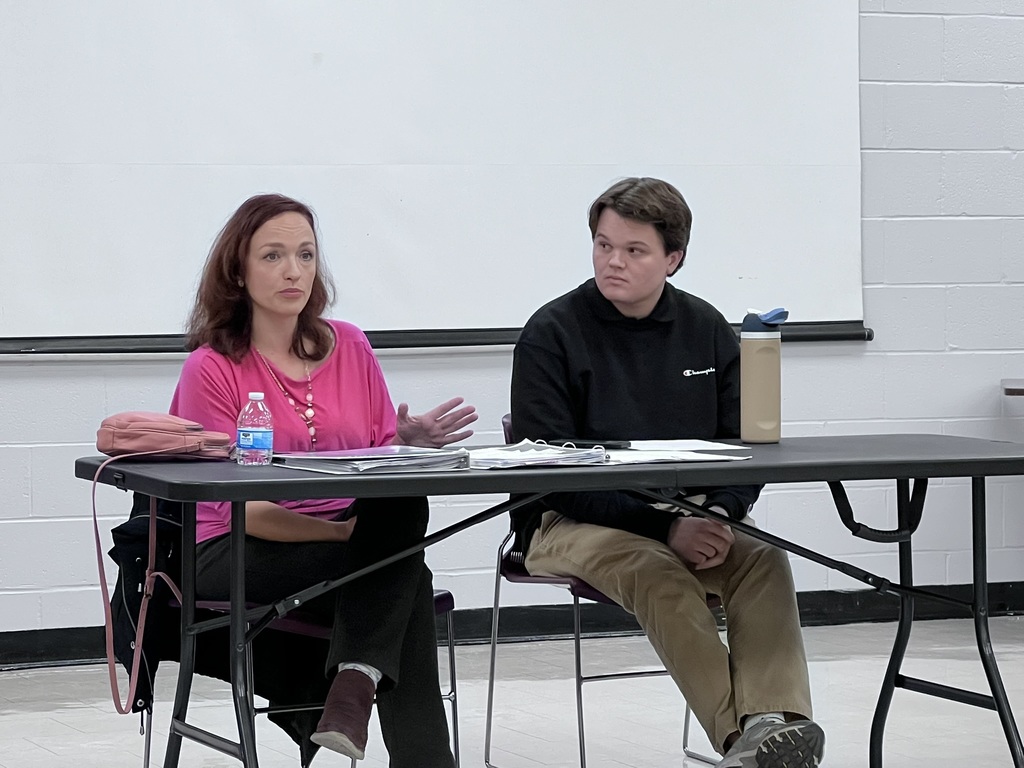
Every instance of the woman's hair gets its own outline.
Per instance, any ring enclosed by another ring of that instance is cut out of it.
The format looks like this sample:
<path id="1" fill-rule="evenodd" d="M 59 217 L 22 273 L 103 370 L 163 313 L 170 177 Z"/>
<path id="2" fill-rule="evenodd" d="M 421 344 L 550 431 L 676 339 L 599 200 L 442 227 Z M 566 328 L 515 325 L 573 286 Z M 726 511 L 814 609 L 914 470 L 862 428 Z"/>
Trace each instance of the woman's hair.
<path id="1" fill-rule="evenodd" d="M 681 250 L 682 256 L 676 270 L 684 263 L 692 222 L 692 213 L 681 193 L 669 183 L 659 179 L 632 177 L 615 183 L 595 200 L 589 210 L 589 225 L 592 237 L 596 236 L 597 225 L 601 214 L 606 208 L 610 208 L 624 218 L 645 223 L 650 223 L 658 233 L 667 254 Z"/>
<path id="2" fill-rule="evenodd" d="M 331 337 L 328 327 L 320 319 L 320 315 L 334 301 L 334 287 L 321 257 L 316 222 L 313 211 L 303 203 L 278 194 L 250 196 L 234 213 L 217 236 L 206 262 L 186 330 L 186 349 L 190 351 L 205 345 L 237 362 L 248 352 L 251 343 L 252 323 L 251 299 L 244 285 L 245 267 L 251 240 L 256 231 L 268 221 L 285 213 L 294 212 L 304 216 L 313 231 L 316 248 L 316 272 L 307 301 L 299 316 L 290 350 L 301 359 L 321 359 L 330 351 Z"/>

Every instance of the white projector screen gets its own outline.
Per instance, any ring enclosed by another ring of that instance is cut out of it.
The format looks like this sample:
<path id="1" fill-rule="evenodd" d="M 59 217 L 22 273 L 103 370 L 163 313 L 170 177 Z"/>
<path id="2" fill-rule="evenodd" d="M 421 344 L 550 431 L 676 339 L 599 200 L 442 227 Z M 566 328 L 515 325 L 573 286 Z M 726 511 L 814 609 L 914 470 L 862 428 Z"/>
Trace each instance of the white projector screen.
<path id="1" fill-rule="evenodd" d="M 208 247 L 231 212 L 251 194 L 278 191 L 310 203 L 320 220 L 322 250 L 339 290 L 333 313 L 368 330 L 519 328 L 536 308 L 590 276 L 589 203 L 612 182 L 626 175 L 659 175 L 679 187 L 695 212 L 689 258 L 674 283 L 713 302 L 734 322 L 750 307 L 787 306 L 795 322 L 861 320 L 857 1 L 525 0 L 503 3 L 456 0 L 183 1 L 157 4 L 110 0 L 47 2 L 4 2 L 0 36 L 0 337 L 57 337 L 180 333 Z"/>

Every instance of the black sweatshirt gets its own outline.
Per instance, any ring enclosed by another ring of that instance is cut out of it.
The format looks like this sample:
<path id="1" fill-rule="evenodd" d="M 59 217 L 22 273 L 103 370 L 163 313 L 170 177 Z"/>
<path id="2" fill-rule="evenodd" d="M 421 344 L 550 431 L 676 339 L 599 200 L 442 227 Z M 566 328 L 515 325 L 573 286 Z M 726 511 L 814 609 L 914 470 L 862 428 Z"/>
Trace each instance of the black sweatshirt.
<path id="1" fill-rule="evenodd" d="M 724 439 L 739 437 L 739 347 L 734 330 L 713 306 L 668 284 L 650 316 L 640 319 L 625 317 L 603 296 L 592 279 L 536 311 L 524 328 L 515 347 L 511 391 L 512 430 L 516 440 L 576 438 L 590 440 L 690 439 Z M 525 549 L 545 507 L 579 521 L 617 528 L 665 542 L 676 513 L 660 510 L 629 492 L 576 492 L 551 494 L 540 503 L 512 512 L 518 545 Z M 707 494 L 705 506 L 720 505 L 736 520 L 743 517 L 756 500 L 762 485 L 678 489 L 688 494 Z"/>

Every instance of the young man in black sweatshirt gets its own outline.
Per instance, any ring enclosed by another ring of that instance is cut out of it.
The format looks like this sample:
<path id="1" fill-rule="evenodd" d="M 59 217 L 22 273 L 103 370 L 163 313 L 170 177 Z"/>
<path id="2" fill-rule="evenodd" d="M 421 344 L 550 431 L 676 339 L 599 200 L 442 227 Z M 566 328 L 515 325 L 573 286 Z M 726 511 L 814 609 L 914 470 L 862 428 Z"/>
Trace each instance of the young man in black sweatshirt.
<path id="1" fill-rule="evenodd" d="M 821 762 L 825 734 L 812 720 L 809 684 L 793 581 L 786 553 L 710 519 L 682 515 L 625 492 L 578 492 L 547 496 L 544 507 L 525 508 L 514 514 L 518 546 L 525 550 L 527 571 L 535 575 L 571 575 L 585 580 L 635 615 L 716 748 L 725 755 L 718 768 L 811 768 Z M 612 185 L 590 207 L 594 278 L 538 310 L 525 326 L 515 348 L 512 381 L 512 427 L 515 438 L 605 440 L 737 438 L 739 433 L 739 346 L 733 329 L 712 305 L 667 283 L 684 261 L 692 219 L 690 209 L 674 186 L 654 178 L 629 178 Z M 759 485 L 678 489 L 688 500 L 738 520 L 746 517 L 761 491 Z M 730 648 L 723 646 L 705 600 L 708 593 L 720 595 L 726 610 Z"/>

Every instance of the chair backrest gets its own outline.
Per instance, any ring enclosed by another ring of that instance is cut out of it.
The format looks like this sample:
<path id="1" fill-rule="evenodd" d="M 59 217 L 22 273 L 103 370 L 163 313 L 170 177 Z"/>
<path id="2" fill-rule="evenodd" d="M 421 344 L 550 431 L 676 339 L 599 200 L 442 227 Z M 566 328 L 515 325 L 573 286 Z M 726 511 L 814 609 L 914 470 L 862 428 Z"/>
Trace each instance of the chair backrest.
<path id="1" fill-rule="evenodd" d="M 268 626 L 273 629 L 320 639 L 330 639 L 331 627 L 321 615 L 299 609 L 274 618 Z M 433 592 L 435 616 L 442 616 L 454 610 L 454 597 L 448 590 L 436 589 Z M 196 600 L 196 608 L 223 613 L 230 613 L 230 601 Z M 249 609 L 262 607 L 255 603 L 248 603 Z M 180 607 L 180 603 L 174 602 L 175 607 Z"/>
<path id="2" fill-rule="evenodd" d="M 573 577 L 551 577 L 530 575 L 525 566 L 523 553 L 513 547 L 505 548 L 514 537 L 511 533 L 499 547 L 499 570 L 503 578 L 514 583 L 548 584 L 568 587 L 571 594 L 590 600 L 615 605 L 612 600 L 580 579 Z M 507 444 L 513 444 L 511 413 L 506 413 L 501 420 L 505 440 Z"/>
<path id="3" fill-rule="evenodd" d="M 331 633 L 331 627 L 318 615 L 296 609 L 283 616 L 277 616 L 268 624 L 269 628 L 313 638 L 330 639 Z M 230 613 L 231 605 L 229 601 L 209 600 L 196 600 L 196 609 L 213 611 L 219 613 Z M 255 603 L 248 603 L 247 608 L 256 608 L 265 607 Z M 175 601 L 176 607 L 180 608 L 180 604 Z"/>
<path id="4" fill-rule="evenodd" d="M 499 547 L 499 571 L 502 577 L 513 583 L 530 583 L 560 585 L 567 586 L 573 595 L 596 602 L 615 605 L 614 601 L 584 581 L 574 577 L 547 577 L 530 575 L 526 569 L 523 554 L 513 547 L 505 548 L 513 538 L 511 532 Z M 506 444 L 513 444 L 511 412 L 502 416 L 501 421 Z M 721 600 L 717 595 L 707 594 L 707 606 L 712 609 L 721 609 Z"/>

